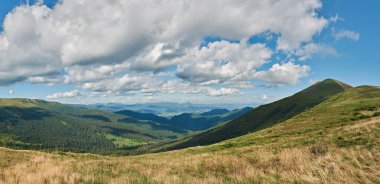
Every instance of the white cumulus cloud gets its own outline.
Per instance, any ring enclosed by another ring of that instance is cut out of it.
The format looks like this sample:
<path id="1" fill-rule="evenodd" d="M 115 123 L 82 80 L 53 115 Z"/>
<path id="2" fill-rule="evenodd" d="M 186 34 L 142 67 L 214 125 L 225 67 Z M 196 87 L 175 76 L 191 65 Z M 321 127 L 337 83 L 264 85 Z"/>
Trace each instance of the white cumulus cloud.
<path id="1" fill-rule="evenodd" d="M 235 94 L 239 93 L 239 90 L 238 89 L 230 88 L 226 88 L 214 89 L 210 88 L 209 90 L 208 88 L 208 94 L 212 96 L 222 96 L 226 95 Z"/>
<path id="2" fill-rule="evenodd" d="M 34 5 L 22 5 L 16 8 L 6 16 L 4 23 L 4 30 L 0 35 L 0 84 L 5 85 L 25 80 L 51 83 L 53 79 L 46 80 L 38 77 L 45 77 L 58 72 L 65 68 L 70 71 L 70 67 L 78 65 L 110 65 L 131 62 L 134 69 L 141 71 L 155 70 L 178 64 L 172 61 L 197 48 L 204 37 L 210 35 L 216 35 L 225 38 L 241 40 L 248 37 L 270 31 L 279 35 L 277 48 L 281 50 L 296 49 L 301 43 L 311 41 L 313 36 L 319 33 L 329 22 L 315 12 L 323 6 L 319 0 L 294 1 L 290 0 L 277 1 L 273 0 L 261 1 L 240 0 L 180 1 L 175 0 L 161 1 L 152 0 L 134 1 L 115 0 L 111 1 L 91 0 L 62 0 L 55 7 L 49 8 L 40 2 Z M 215 64 L 216 68 L 224 64 Z M 79 77 L 75 77 L 72 81 L 76 81 Z"/>
<path id="3" fill-rule="evenodd" d="M 67 98 L 71 98 L 81 96 L 83 95 L 77 90 L 71 90 L 73 91 L 59 93 L 55 93 L 47 96 L 46 98 L 49 99 L 56 99 Z"/>
<path id="4" fill-rule="evenodd" d="M 358 41 L 360 38 L 360 33 L 355 32 L 350 30 L 342 29 L 332 29 L 333 35 L 333 36 L 336 40 L 347 39 L 355 41 Z"/>
<path id="5" fill-rule="evenodd" d="M 322 2 L 318 0 L 295 1 L 291 0 L 267 0 L 263 1 L 241 0 L 195 0 L 191 1 L 179 0 L 144 0 L 140 1 L 124 0 L 103 1 L 99 0 L 61 0 L 52 8 L 47 7 L 40 1 L 33 5 L 21 5 L 17 7 L 6 16 L 3 30 L 0 34 L 0 85 L 8 85 L 20 82 L 53 84 L 62 83 L 69 83 L 91 92 L 110 94 L 126 94 L 131 92 L 150 93 L 199 93 L 217 96 L 239 93 L 235 90 L 253 88 L 253 79 L 283 84 L 294 84 L 301 78 L 306 76 L 311 67 L 298 65 L 294 63 L 276 64 L 267 71 L 260 70 L 264 64 L 269 63 L 274 54 L 282 52 L 305 59 L 320 53 L 334 54 L 332 48 L 321 47 L 313 42 L 313 37 L 319 34 L 328 24 L 329 20 L 319 15 L 318 10 L 322 8 Z M 273 47 L 263 43 L 249 43 L 248 38 L 263 34 L 270 35 L 275 43 Z M 49 95 L 48 98 L 65 98 L 81 95 L 78 90 Z M 207 36 L 223 38 L 200 48 L 200 44 Z"/>
<path id="6" fill-rule="evenodd" d="M 263 95 L 259 98 L 262 100 L 268 100 L 270 98 L 268 96 L 264 94 L 265 95 Z"/>
<path id="7" fill-rule="evenodd" d="M 332 47 L 327 45 L 312 43 L 310 43 L 299 49 L 295 52 L 295 55 L 299 57 L 298 59 L 301 61 L 304 61 L 310 59 L 314 56 L 320 56 L 324 57 L 329 56 L 338 56 L 338 53 L 335 48 Z"/>
<path id="8" fill-rule="evenodd" d="M 180 78 L 184 80 L 199 83 L 204 83 L 212 81 L 215 83 L 222 83 L 231 80 L 245 80 L 259 67 L 266 63 L 271 56 L 271 50 L 267 48 L 262 44 L 255 44 L 251 45 L 247 44 L 245 40 L 242 40 L 241 43 L 231 43 L 227 41 L 222 41 L 210 43 L 207 46 L 200 49 L 195 49 L 187 53 L 184 57 L 180 58 L 183 62 L 179 67 L 176 75 Z"/>
<path id="9" fill-rule="evenodd" d="M 309 70 L 310 72 L 310 67 L 305 65 L 301 66 L 302 65 L 297 65 L 292 62 L 286 62 L 288 63 L 280 64 L 275 64 L 267 71 L 261 71 L 256 73 L 255 76 L 258 80 L 259 79 L 273 83 L 282 84 L 293 85 L 297 84 L 300 78 L 308 76 Z"/>

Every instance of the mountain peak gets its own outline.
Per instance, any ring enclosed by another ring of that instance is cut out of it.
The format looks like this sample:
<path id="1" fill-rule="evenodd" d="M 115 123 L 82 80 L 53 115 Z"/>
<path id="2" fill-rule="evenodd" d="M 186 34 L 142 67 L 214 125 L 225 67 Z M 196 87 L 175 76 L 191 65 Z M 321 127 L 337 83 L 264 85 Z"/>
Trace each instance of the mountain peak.
<path id="1" fill-rule="evenodd" d="M 296 94 L 306 94 L 316 96 L 321 96 L 326 97 L 337 94 L 337 93 L 345 91 L 348 89 L 352 88 L 353 87 L 349 85 L 338 80 L 332 79 L 329 78 L 322 81 L 318 82 L 302 91 Z"/>
<path id="2" fill-rule="evenodd" d="M 329 78 L 327 79 L 326 79 L 320 82 L 321 84 L 334 83 L 339 85 L 344 89 L 348 89 L 353 87 L 349 85 L 338 80 Z"/>
<path id="3" fill-rule="evenodd" d="M 336 84 L 340 86 L 345 89 L 348 89 L 353 87 L 345 83 L 335 79 L 327 78 L 329 79 L 326 79 L 322 81 L 315 83 L 314 85 L 332 84 Z"/>

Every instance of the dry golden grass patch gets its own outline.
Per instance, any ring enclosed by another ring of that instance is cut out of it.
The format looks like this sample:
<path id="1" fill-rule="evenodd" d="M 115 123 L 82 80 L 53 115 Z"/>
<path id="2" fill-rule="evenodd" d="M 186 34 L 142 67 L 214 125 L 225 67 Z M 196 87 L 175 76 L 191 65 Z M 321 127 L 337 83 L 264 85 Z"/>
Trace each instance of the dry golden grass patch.
<path id="1" fill-rule="evenodd" d="M 372 128 L 375 127 L 376 124 L 380 123 L 380 117 L 375 117 L 377 118 L 371 118 L 370 120 L 366 120 L 360 121 L 356 123 L 355 124 L 350 126 L 346 126 L 345 128 L 349 130 L 352 129 L 356 129 L 364 127 Z"/>
<path id="2" fill-rule="evenodd" d="M 31 184 L 40 183 L 112 183 L 116 184 L 125 183 L 380 183 L 380 154 L 365 149 L 355 148 L 338 148 L 331 146 L 311 146 L 313 147 L 285 149 L 277 152 L 253 147 L 247 147 L 239 149 L 221 151 L 213 153 L 190 154 L 186 151 L 179 151 L 163 154 L 155 154 L 131 157 L 105 157 L 93 155 L 87 155 L 73 154 L 63 155 L 33 152 L 17 153 L 7 150 L 0 149 L 1 155 L 8 154 L 9 160 L 17 160 L 21 157 L 27 158 L 20 162 L 16 161 L 2 166 L 0 173 L 0 183 L 12 184 L 17 183 Z M 0 163 L 5 162 L 1 159 Z"/>

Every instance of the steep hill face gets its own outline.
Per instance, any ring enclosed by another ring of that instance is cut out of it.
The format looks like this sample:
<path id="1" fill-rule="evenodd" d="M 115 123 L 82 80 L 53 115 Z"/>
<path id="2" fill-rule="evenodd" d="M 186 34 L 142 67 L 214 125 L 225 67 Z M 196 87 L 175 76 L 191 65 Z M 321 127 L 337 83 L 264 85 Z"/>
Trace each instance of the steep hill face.
<path id="1" fill-rule="evenodd" d="M 5 141 L 0 142 L 7 147 L 31 149 L 42 149 L 83 152 L 107 153 L 130 148 L 155 142 L 159 140 L 165 140 L 177 137 L 182 133 L 159 125 L 151 125 L 126 116 L 97 110 L 93 110 L 82 108 L 78 108 L 58 103 L 49 102 L 40 100 L 22 99 L 0 99 L 0 135 Z"/>
<path id="2" fill-rule="evenodd" d="M 357 145 L 365 146 L 370 149 L 374 148 L 380 152 L 380 143 L 378 140 L 380 133 L 380 89 L 372 86 L 358 86 L 360 87 L 351 88 L 343 92 L 333 96 L 313 108 L 302 113 L 277 125 L 257 132 L 232 139 L 215 146 L 219 146 L 222 144 L 231 144 L 239 146 L 258 143 L 269 146 L 284 147 L 290 147 L 306 145 L 321 144 L 331 144 L 340 147 L 349 147 Z"/>
<path id="3" fill-rule="evenodd" d="M 332 96 L 351 88 L 351 86 L 332 79 L 327 79 L 313 85 L 306 89 L 291 96 L 275 102 L 257 107 L 250 112 L 224 125 L 199 134 L 194 135 L 177 142 L 171 143 L 161 150 L 169 150 L 201 145 L 206 145 L 218 142 L 239 136 L 265 128 L 289 119 L 319 104 Z"/>

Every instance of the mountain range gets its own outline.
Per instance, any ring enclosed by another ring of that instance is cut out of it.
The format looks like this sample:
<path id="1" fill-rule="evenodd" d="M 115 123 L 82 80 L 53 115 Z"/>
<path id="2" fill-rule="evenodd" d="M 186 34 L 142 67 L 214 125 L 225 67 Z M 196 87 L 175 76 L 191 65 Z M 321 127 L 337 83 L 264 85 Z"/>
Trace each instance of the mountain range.
<path id="1" fill-rule="evenodd" d="M 160 144 L 153 144 L 139 147 L 136 153 L 159 152 L 187 147 L 191 148 L 153 154 L 147 154 L 136 156 L 106 156 L 57 152 L 45 153 L 34 151 L 18 151 L 0 148 L 0 182 L 7 183 L 37 183 L 41 182 L 50 183 L 57 181 L 70 183 L 379 183 L 380 157 L 380 88 L 375 86 L 365 86 L 353 87 L 335 80 L 329 79 L 315 84 L 304 90 L 281 100 L 255 108 L 229 122 L 219 124 L 208 130 L 175 140 L 165 140 Z M 45 102 L 25 100 L 17 101 L 4 100 L 1 107 L 9 107 L 2 110 L 2 121 L 7 121 L 5 128 L 24 119 L 30 119 L 31 124 L 61 110 L 47 112 L 41 108 Z M 219 116 L 228 111 L 217 109 L 203 114 L 203 116 Z M 105 116 L 103 111 L 91 111 L 109 118 L 111 124 L 116 117 L 126 117 L 120 113 L 112 116 Z M 16 103 L 18 108 L 28 109 L 28 112 L 8 108 Z M 89 116 L 94 120 L 106 122 L 104 118 Z M 62 111 L 76 116 L 85 114 L 74 114 L 67 109 Z M 2 141 L 13 137 L 2 134 Z M 160 118 L 167 123 L 172 119 Z M 65 107 L 55 104 L 59 109 Z M 87 123 L 81 121 L 77 124 Z M 59 115 L 63 118 L 67 116 Z"/>
<path id="2" fill-rule="evenodd" d="M 205 130 L 223 122 L 226 122 L 236 118 L 252 110 L 250 107 L 246 107 L 242 109 L 237 109 L 230 111 L 226 109 L 214 109 L 210 111 L 198 114 L 196 113 L 183 113 L 179 115 L 174 116 L 170 118 L 163 117 L 150 113 L 140 113 L 128 110 L 119 111 L 114 113 L 125 115 L 137 119 L 142 120 L 146 120 L 155 122 L 161 125 L 165 125 L 180 130 L 185 130 L 198 131 Z"/>
<path id="3" fill-rule="evenodd" d="M 255 106 L 258 104 L 196 104 L 187 102 L 187 103 L 160 102 L 159 102 L 154 103 L 141 103 L 131 104 L 109 103 L 100 103 L 84 105 L 82 104 L 71 104 L 72 106 L 79 107 L 102 110 L 112 112 L 116 112 L 125 110 L 129 110 L 140 113 L 149 113 L 168 118 L 185 113 L 191 113 L 198 114 L 209 111 L 213 109 L 226 109 L 230 110 L 239 109 L 243 108 L 247 106 Z"/>

